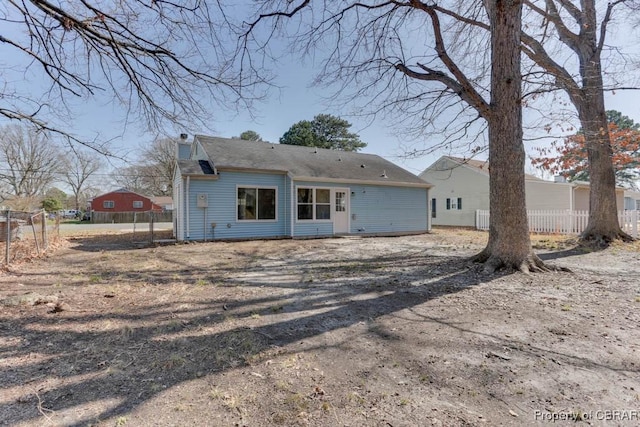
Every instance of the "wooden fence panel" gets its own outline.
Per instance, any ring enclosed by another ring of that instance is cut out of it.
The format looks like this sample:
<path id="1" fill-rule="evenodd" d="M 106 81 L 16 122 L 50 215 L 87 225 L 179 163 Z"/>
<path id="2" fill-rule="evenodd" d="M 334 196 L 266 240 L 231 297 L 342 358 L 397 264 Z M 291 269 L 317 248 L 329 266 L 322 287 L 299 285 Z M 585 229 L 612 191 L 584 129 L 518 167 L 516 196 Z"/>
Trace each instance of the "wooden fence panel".
<path id="1" fill-rule="evenodd" d="M 96 224 L 107 223 L 149 223 L 152 215 L 153 215 L 154 222 L 173 222 L 173 211 L 154 212 L 150 211 L 144 212 L 94 212 L 91 213 L 91 222 Z"/>

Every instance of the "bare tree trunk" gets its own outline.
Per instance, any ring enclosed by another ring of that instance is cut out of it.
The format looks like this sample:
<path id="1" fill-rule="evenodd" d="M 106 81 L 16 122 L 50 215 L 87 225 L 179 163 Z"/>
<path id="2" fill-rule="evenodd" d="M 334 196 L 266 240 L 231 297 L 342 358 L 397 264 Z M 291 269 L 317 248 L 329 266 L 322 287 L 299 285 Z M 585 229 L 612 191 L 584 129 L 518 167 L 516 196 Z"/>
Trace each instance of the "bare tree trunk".
<path id="1" fill-rule="evenodd" d="M 491 76 L 491 103 L 492 113 L 488 118 L 489 140 L 490 210 L 490 221 L 489 240 L 486 248 L 474 258 L 478 261 L 485 262 L 485 270 L 494 271 L 499 268 L 511 268 L 526 272 L 545 269 L 543 264 L 532 251 L 527 219 L 525 199 L 525 179 L 524 175 L 525 153 L 523 142 L 521 94 L 521 68 L 520 33 L 522 6 L 521 0 L 495 0 L 486 3 L 491 22 L 492 71 Z"/>
<path id="2" fill-rule="evenodd" d="M 626 240 L 633 240 L 630 236 L 623 232 L 618 223 L 615 189 L 615 174 L 612 158 L 613 153 L 605 111 L 602 69 L 602 52 L 607 27 L 612 17 L 613 9 L 624 1 L 609 2 L 601 22 L 598 24 L 595 0 L 581 0 L 579 8 L 571 2 L 547 0 L 544 9 L 538 7 L 532 2 L 528 2 L 528 6 L 545 20 L 554 24 L 560 41 L 574 52 L 579 62 L 580 79 L 576 79 L 574 75 L 549 56 L 540 40 L 525 35 L 523 39 L 528 47 L 525 51 L 530 58 L 556 78 L 556 83 L 567 92 L 578 113 L 587 148 L 590 182 L 589 222 L 581 237 L 582 242 L 590 245 L 605 246 L 617 237 Z M 563 16 L 560 12 L 561 8 L 571 13 Z M 565 24 L 572 19 L 577 26 Z"/>
<path id="3" fill-rule="evenodd" d="M 583 87 L 579 94 L 574 94 L 574 103 L 577 107 L 580 120 L 584 132 L 588 156 L 590 183 L 589 206 L 589 216 L 588 225 L 580 237 L 583 243 L 599 246 L 606 246 L 612 241 L 618 238 L 625 240 L 633 240 L 630 236 L 623 232 L 618 222 L 615 188 L 616 184 L 615 175 L 612 159 L 613 153 L 606 115 L 603 88 L 603 82 L 600 57 L 595 61 L 588 55 L 581 55 L 580 69 L 583 82 Z M 589 48 L 596 50 L 596 37 L 593 31 Z M 595 10 L 586 8 L 584 12 L 594 14 L 593 20 L 595 23 Z"/>

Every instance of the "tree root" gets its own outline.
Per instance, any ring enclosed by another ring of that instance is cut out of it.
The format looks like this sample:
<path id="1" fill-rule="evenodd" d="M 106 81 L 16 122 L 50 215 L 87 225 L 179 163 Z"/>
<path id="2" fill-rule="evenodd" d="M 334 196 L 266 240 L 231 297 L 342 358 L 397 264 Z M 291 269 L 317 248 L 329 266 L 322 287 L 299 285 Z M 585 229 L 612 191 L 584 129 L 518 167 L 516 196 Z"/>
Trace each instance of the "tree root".
<path id="1" fill-rule="evenodd" d="M 525 274 L 536 273 L 542 273 L 562 271 L 567 272 L 572 272 L 568 268 L 549 265 L 545 264 L 535 253 L 531 252 L 523 259 L 518 260 L 508 259 L 492 254 L 488 247 L 483 250 L 483 251 L 471 258 L 472 261 L 484 264 L 484 272 L 488 274 L 493 274 L 498 271 L 502 270 L 511 271 L 517 271 Z"/>
<path id="2" fill-rule="evenodd" d="M 585 230 L 579 239 L 579 246 L 590 249 L 600 250 L 609 247 L 614 241 L 619 240 L 625 243 L 629 243 L 635 241 L 636 239 L 623 231 L 622 230 L 609 233 L 601 233 L 601 232 Z"/>

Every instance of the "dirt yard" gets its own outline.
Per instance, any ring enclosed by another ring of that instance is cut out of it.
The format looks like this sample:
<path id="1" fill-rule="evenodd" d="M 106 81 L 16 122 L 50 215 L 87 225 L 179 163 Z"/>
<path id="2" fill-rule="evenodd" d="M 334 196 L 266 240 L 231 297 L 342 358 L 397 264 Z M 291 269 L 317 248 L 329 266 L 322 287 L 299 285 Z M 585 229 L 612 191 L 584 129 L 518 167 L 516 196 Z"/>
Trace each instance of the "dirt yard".
<path id="1" fill-rule="evenodd" d="M 457 230 L 439 230 L 432 234 L 407 237 L 200 243 L 141 248 L 125 236 L 88 236 L 71 240 L 48 258 L 17 265 L 0 276 L 0 425 L 23 426 L 474 426 L 575 425 L 640 426 L 640 245 L 616 246 L 601 252 L 578 252 L 559 239 L 536 237 L 536 247 L 549 264 L 571 268 L 572 273 L 486 275 L 466 258 L 482 248 L 487 234 Z"/>

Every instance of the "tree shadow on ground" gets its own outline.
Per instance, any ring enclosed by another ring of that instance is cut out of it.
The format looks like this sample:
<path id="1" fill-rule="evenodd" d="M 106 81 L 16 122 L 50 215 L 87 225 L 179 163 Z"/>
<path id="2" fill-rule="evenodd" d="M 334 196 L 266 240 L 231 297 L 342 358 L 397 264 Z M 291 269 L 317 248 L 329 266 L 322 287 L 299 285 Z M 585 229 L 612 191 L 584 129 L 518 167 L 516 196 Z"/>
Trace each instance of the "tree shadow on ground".
<path id="1" fill-rule="evenodd" d="M 583 248 L 577 247 L 572 248 L 559 251 L 538 253 L 539 258 L 544 261 L 550 261 L 565 258 L 576 256 L 584 255 L 589 252 Z"/>
<path id="2" fill-rule="evenodd" d="M 154 232 L 153 236 L 146 230 L 134 232 L 124 232 L 116 234 L 108 233 L 85 236 L 71 236 L 66 238 L 72 245 L 75 250 L 90 252 L 97 252 L 113 250 L 125 251 L 126 250 L 134 250 L 151 247 L 163 244 L 175 244 L 175 242 L 163 243 L 160 241 L 172 239 L 173 234 L 171 230 L 165 230 Z"/>
<path id="3" fill-rule="evenodd" d="M 274 346 L 283 347 L 327 332 L 365 322 L 418 305 L 443 295 L 459 292 L 478 283 L 478 271 L 461 258 L 404 257 L 403 261 L 415 268 L 414 277 L 421 277 L 424 284 L 412 284 L 391 276 L 368 280 L 347 281 L 348 276 L 353 273 L 353 260 L 346 267 L 338 262 L 304 266 L 333 276 L 323 281 L 295 283 L 278 282 L 267 276 L 229 280 L 237 288 L 262 287 L 264 297 L 207 301 L 183 309 L 170 302 L 143 307 L 125 313 L 120 310 L 86 313 L 71 312 L 25 315 L 17 320 L 2 317 L 0 333 L 7 342 L 15 342 L 15 346 L 0 348 L 0 356 L 7 361 L 0 369 L 3 389 L 8 392 L 25 383 L 34 383 L 33 393 L 13 401 L 0 401 L 0 411 L 8 425 L 35 421 L 47 411 L 65 413 L 98 401 L 115 402 L 110 409 L 75 421 L 71 425 L 82 425 L 128 412 L 167 389 L 187 381 L 259 361 Z M 395 257 L 360 260 L 363 264 L 378 263 L 378 269 L 399 260 Z M 266 324 L 251 328 L 241 323 L 258 312 Z M 268 288 L 287 288 L 287 294 L 270 296 Z M 34 385 L 54 379 L 54 386 Z M 30 355 L 38 355 L 38 362 L 29 362 Z M 112 329 L 100 327 L 113 324 Z"/>
<path id="4" fill-rule="evenodd" d="M 180 279 L 187 286 L 195 286 L 194 277 L 211 277 L 211 283 L 218 279 L 220 288 L 229 287 L 238 290 L 260 289 L 260 295 L 250 297 L 232 296 L 204 298 L 187 305 L 174 301 L 125 308 L 106 305 L 100 310 L 54 313 L 35 312 L 14 318 L 0 314 L 0 334 L 6 342 L 15 344 L 0 348 L 2 388 L 7 393 L 26 383 L 33 383 L 32 393 L 20 396 L 15 400 L 0 399 L 0 410 L 6 424 L 35 423 L 48 413 L 68 413 L 96 402 L 114 402 L 105 410 L 76 418 L 66 425 L 84 426 L 97 420 L 125 414 L 170 388 L 209 375 L 264 361 L 276 347 L 281 348 L 326 333 L 413 309 L 431 300 L 460 292 L 500 276 L 483 276 L 480 266 L 472 265 L 462 256 L 431 256 L 427 254 L 393 255 L 378 257 L 353 257 L 347 260 L 334 261 L 287 259 L 280 268 L 294 270 L 299 278 L 284 281 L 275 274 L 264 273 L 255 254 L 246 253 L 246 264 L 228 269 L 228 277 L 217 278 L 216 266 L 184 266 L 175 273 L 179 277 L 167 279 L 167 270 L 132 274 L 132 280 L 146 280 L 151 292 L 163 292 L 163 285 Z M 565 362 L 588 367 L 592 362 L 564 355 Z M 257 315 L 262 318 L 261 325 L 252 327 L 245 321 Z M 177 267 L 159 254 L 160 261 L 169 270 Z M 433 317 L 424 317 L 424 321 L 456 326 Z M 499 343 L 516 346 L 512 340 L 500 336 Z M 378 331 L 381 338 L 391 340 L 395 338 L 385 331 Z M 387 270 L 391 266 L 401 266 L 400 270 Z M 532 348 L 533 353 L 547 350 Z M 465 328 L 466 333 L 478 333 Z M 310 272 L 314 277 L 305 278 Z"/>

